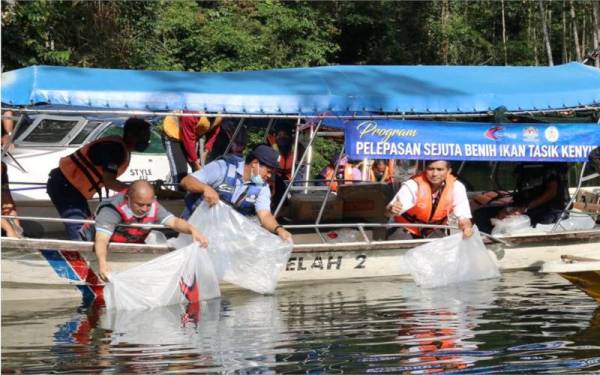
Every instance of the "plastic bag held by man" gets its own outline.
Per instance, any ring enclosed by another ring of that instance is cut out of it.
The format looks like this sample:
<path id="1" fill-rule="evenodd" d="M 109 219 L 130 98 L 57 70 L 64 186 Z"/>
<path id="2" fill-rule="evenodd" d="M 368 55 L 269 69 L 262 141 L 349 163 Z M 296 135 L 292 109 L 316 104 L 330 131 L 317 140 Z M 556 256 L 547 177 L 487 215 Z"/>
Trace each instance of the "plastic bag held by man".
<path id="1" fill-rule="evenodd" d="M 409 250 L 402 260 L 405 264 L 406 268 L 411 274 L 417 285 L 428 288 L 438 287 L 461 282 L 499 277 L 500 273 L 492 255 L 485 247 L 477 229 L 474 226 L 474 233 L 469 239 L 462 239 L 464 234 L 460 233 L 433 241 Z"/>
<path id="2" fill-rule="evenodd" d="M 109 280 L 104 289 L 104 297 L 107 309 L 137 310 L 182 303 L 193 303 L 214 298 L 220 297 L 219 283 L 212 264 L 206 250 L 194 244 L 185 247 L 159 257 L 123 272 L 110 274 Z"/>
<path id="3" fill-rule="evenodd" d="M 212 207 L 203 202 L 194 212 L 188 221 L 197 228 L 201 228 L 209 242 L 208 253 L 212 261 L 219 279 L 259 293 L 272 293 L 275 289 L 281 273 L 284 269 L 291 254 L 293 244 L 282 240 L 277 236 L 269 232 L 253 221 L 238 213 L 234 209 L 222 202 Z M 189 235 L 181 234 L 173 243 L 177 248 L 193 241 Z"/>

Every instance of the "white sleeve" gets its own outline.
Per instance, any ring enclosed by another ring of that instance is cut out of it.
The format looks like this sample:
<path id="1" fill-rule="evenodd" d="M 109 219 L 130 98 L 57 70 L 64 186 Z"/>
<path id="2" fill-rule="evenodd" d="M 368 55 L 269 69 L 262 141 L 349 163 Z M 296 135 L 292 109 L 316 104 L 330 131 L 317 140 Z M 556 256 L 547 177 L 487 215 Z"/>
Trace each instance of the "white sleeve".
<path id="1" fill-rule="evenodd" d="M 402 183 L 401 187 L 397 193 L 394 197 L 391 202 L 388 203 L 388 206 L 392 204 L 395 200 L 400 200 L 402 207 L 401 214 L 412 208 L 416 203 L 416 194 L 418 187 L 417 183 L 413 180 L 409 180 Z"/>
<path id="2" fill-rule="evenodd" d="M 452 194 L 453 208 L 453 212 L 457 217 L 462 218 L 472 218 L 469 201 L 467 195 L 465 185 L 458 181 L 455 181 L 453 190 Z"/>

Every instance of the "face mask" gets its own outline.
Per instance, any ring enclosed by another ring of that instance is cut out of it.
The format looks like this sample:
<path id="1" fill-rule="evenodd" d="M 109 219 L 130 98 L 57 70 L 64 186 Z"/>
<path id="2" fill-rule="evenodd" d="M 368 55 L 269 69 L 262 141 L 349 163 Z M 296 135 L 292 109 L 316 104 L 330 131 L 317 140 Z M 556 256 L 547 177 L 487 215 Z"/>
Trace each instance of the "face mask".
<path id="1" fill-rule="evenodd" d="M 251 183 L 252 183 L 258 186 L 262 186 L 265 183 L 262 177 L 258 174 L 255 175 L 252 169 L 251 173 L 251 177 L 250 179 Z"/>
<path id="2" fill-rule="evenodd" d="M 141 141 L 143 142 L 139 142 L 135 143 L 134 148 L 134 150 L 138 152 L 142 152 L 146 150 L 148 147 L 150 142 L 148 141 Z"/>

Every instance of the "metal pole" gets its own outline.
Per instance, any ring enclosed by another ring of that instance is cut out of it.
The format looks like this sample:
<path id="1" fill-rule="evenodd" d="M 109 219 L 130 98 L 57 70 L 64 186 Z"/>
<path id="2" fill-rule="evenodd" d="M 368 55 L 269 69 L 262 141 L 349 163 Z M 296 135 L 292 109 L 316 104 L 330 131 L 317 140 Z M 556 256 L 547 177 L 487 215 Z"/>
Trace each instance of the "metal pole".
<path id="1" fill-rule="evenodd" d="M 308 145 L 308 147 L 310 147 L 316 137 L 317 132 L 320 127 L 322 122 L 320 120 L 317 125 L 316 130 L 312 137 L 310 139 Z M 274 213 L 275 218 L 276 217 L 280 210 L 283 204 L 284 200 L 282 199 L 279 203 Z M 287 196 L 293 184 L 289 183 L 287 187 L 285 193 L 284 191 L 284 196 Z M 300 163 L 299 161 L 300 166 L 304 161 L 304 160 L 307 156 L 307 152 L 305 152 L 301 158 Z M 291 179 L 293 181 L 294 181 L 300 169 L 299 167 L 295 172 Z"/>
<path id="2" fill-rule="evenodd" d="M 568 211 L 575 200 L 581 188 L 581 186 L 583 182 L 583 178 L 586 166 L 587 166 L 587 161 L 583 163 L 580 175 L 579 174 L 578 184 L 575 192 L 573 196 L 563 210 L 560 215 L 557 221 L 553 227 L 551 231 L 551 232 L 555 232 L 558 228 L 559 225 L 563 218 L 564 214 Z"/>
<path id="3" fill-rule="evenodd" d="M 273 124 L 275 120 L 274 118 L 270 118 L 264 135 L 264 143 L 267 143 L 268 141 L 268 139 L 269 133 Z"/>
<path id="4" fill-rule="evenodd" d="M 312 143 L 308 148 L 307 150 L 308 154 L 306 164 L 306 176 L 310 176 L 312 163 L 313 155 L 313 148 Z M 313 124 L 311 124 L 310 127 L 309 137 L 313 137 L 315 133 Z M 305 182 L 305 187 L 304 194 L 308 194 L 308 182 Z"/>
<path id="5" fill-rule="evenodd" d="M 252 114 L 246 113 L 206 113 L 202 115 L 209 118 L 217 117 L 228 118 L 237 118 L 241 117 L 250 118 L 270 118 L 293 119 L 301 118 L 338 119 L 340 118 L 345 119 L 366 120 L 373 119 L 416 119 L 439 118 L 471 118 L 486 117 L 492 115 L 493 111 L 482 111 L 480 112 L 462 113 L 458 112 L 440 113 L 424 113 L 402 114 L 374 115 L 336 115 L 306 114 L 268 114 L 256 113 Z M 197 114 L 189 114 L 176 112 L 162 111 L 122 110 L 75 110 L 57 109 L 53 110 L 49 109 L 25 109 L 13 107 L 3 109 L 17 112 L 36 113 L 79 114 L 96 114 L 132 116 L 164 116 L 168 115 L 184 117 L 193 116 L 197 116 Z M 530 113 L 543 114 L 551 114 L 566 111 L 578 112 L 585 111 L 596 111 L 600 110 L 600 106 L 596 105 L 584 105 L 579 107 L 572 107 L 556 109 L 540 110 L 523 110 L 506 112 L 506 114 L 515 115 L 532 114 Z"/>
<path id="6" fill-rule="evenodd" d="M 224 155 L 228 153 L 231 148 L 234 141 L 242 126 L 244 122 L 245 118 L 241 118 L 239 121 L 237 126 L 231 138 L 230 137 L 229 143 L 224 153 Z"/>
<path id="7" fill-rule="evenodd" d="M 294 139 L 293 156 L 293 160 L 291 173 L 292 177 L 295 173 L 296 167 L 295 167 L 297 159 L 298 153 L 298 148 L 300 129 L 299 130 L 300 123 L 300 119 L 298 119 L 296 123 L 296 131 Z M 301 165 L 298 165 L 297 169 L 301 169 Z M 291 182 L 295 181 L 293 178 Z"/>
<path id="8" fill-rule="evenodd" d="M 317 225 L 319 224 L 326 206 L 328 197 L 331 191 L 331 187 L 333 180 L 337 178 L 336 174 L 340 164 L 343 155 L 345 151 L 345 145 L 342 145 L 342 147 L 337 160 L 336 161 L 332 176 L 329 181 L 328 189 L 327 190 L 322 204 L 321 205 L 315 224 Z M 317 226 L 317 228 L 315 228 L 317 233 L 321 238 L 322 242 L 326 242 Z"/>

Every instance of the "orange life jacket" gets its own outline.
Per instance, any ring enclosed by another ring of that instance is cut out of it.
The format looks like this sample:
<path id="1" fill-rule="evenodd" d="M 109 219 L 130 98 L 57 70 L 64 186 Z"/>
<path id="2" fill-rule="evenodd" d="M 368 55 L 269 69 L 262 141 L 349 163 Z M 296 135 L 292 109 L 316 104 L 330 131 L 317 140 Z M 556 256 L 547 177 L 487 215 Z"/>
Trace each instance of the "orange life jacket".
<path id="1" fill-rule="evenodd" d="M 353 167 L 348 163 L 344 168 L 344 180 L 341 182 L 344 184 L 352 184 L 353 180 Z M 327 166 L 326 172 L 324 176 L 327 186 L 329 186 L 331 180 L 334 175 L 334 170 L 331 166 Z M 331 190 L 335 192 L 337 191 L 338 181 L 335 177 L 331 183 Z"/>
<path id="2" fill-rule="evenodd" d="M 453 205 L 452 196 L 453 186 L 456 178 L 449 174 L 446 179 L 436 206 L 433 208 L 433 203 L 431 187 L 424 172 L 412 178 L 418 184 L 417 193 L 417 201 L 413 207 L 401 215 L 393 216 L 396 223 L 402 223 L 442 224 L 446 222 L 449 214 L 452 210 Z M 422 237 L 432 231 L 431 229 L 420 228 L 416 227 L 405 227 L 406 230 L 416 237 Z"/>
<path id="3" fill-rule="evenodd" d="M 104 186 L 103 181 L 104 168 L 102 166 L 93 164 L 89 157 L 89 151 L 92 146 L 100 143 L 111 142 L 118 143 L 122 145 L 126 156 L 124 161 L 117 167 L 117 177 L 123 174 L 129 165 L 130 155 L 122 138 L 117 136 L 110 136 L 99 139 L 84 146 L 73 153 L 60 159 L 59 168 L 67 180 L 87 199 L 91 199 L 96 192 L 101 196 L 101 188 Z"/>
<path id="4" fill-rule="evenodd" d="M 141 218 L 136 218 L 124 197 L 124 194 L 121 194 L 121 202 L 119 203 L 115 200 L 116 205 L 113 206 L 121 216 L 122 220 L 122 224 L 131 224 L 135 223 L 142 224 L 156 224 L 158 215 L 158 202 L 153 200 L 148 214 Z M 143 243 L 152 229 L 149 228 L 117 226 L 110 240 L 111 242 L 128 243 Z"/>
<path id="5" fill-rule="evenodd" d="M 386 183 L 390 184 L 393 183 L 394 165 L 394 161 L 389 159 L 387 164 L 388 164 L 385 169 L 383 177 L 380 181 Z M 379 182 L 376 178 L 372 167 L 369 170 L 369 180 L 372 182 Z"/>

